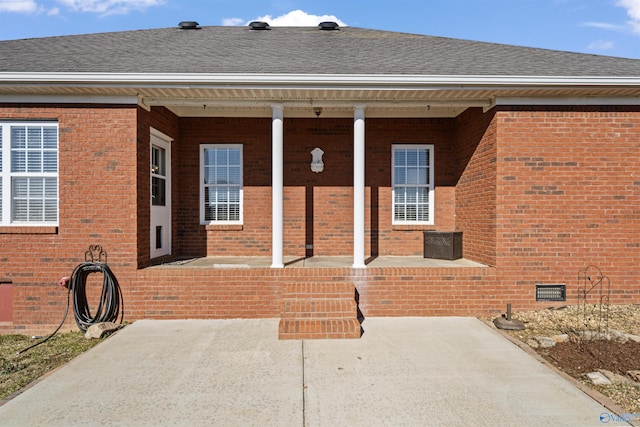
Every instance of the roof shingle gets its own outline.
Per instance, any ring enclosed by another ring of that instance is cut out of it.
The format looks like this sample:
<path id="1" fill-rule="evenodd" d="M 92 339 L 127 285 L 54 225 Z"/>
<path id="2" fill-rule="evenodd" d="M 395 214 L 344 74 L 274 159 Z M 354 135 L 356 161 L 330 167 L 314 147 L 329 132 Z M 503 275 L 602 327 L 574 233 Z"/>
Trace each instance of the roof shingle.
<path id="1" fill-rule="evenodd" d="M 4 41 L 0 43 L 0 72 L 34 73 L 39 72 L 133 73 L 278 74 L 335 74 L 493 76 L 597 76 L 640 77 L 640 60 L 609 57 L 403 33 L 345 27 L 337 31 L 321 31 L 314 27 L 273 27 L 268 31 L 253 31 L 246 27 L 203 27 L 197 30 L 170 28 Z"/>

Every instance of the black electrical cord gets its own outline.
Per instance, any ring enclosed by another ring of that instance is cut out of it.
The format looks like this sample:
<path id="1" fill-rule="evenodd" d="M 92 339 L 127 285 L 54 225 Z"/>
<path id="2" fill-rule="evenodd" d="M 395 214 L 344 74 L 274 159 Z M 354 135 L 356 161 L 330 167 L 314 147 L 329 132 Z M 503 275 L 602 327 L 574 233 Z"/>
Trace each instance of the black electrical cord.
<path id="1" fill-rule="evenodd" d="M 123 315 L 122 293 L 118 282 L 115 276 L 107 264 L 100 262 L 84 262 L 76 267 L 73 272 L 68 285 L 67 300 L 64 316 L 55 331 L 42 340 L 18 352 L 17 354 L 23 353 L 47 341 L 55 335 L 60 329 L 64 323 L 68 314 L 70 302 L 70 295 L 73 294 L 74 308 L 74 315 L 76 323 L 82 332 L 85 332 L 91 325 L 104 322 L 115 322 L 120 314 L 120 323 L 122 323 Z M 95 316 L 91 316 L 88 302 L 86 296 L 86 284 L 87 278 L 90 274 L 100 271 L 103 275 L 103 284 L 100 301 Z"/>

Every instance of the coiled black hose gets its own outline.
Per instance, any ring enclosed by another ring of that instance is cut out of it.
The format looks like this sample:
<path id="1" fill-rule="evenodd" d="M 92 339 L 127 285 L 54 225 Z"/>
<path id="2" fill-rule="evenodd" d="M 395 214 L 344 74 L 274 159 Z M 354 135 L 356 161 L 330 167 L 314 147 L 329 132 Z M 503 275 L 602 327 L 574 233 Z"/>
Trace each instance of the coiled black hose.
<path id="1" fill-rule="evenodd" d="M 68 313 L 70 300 L 70 297 L 73 293 L 74 309 L 74 315 L 76 323 L 82 332 L 85 332 L 91 325 L 103 322 L 116 322 L 120 314 L 120 323 L 122 323 L 123 315 L 122 293 L 118 282 L 115 276 L 107 264 L 100 262 L 84 262 L 76 267 L 72 274 L 68 285 L 67 300 L 64 317 L 54 332 L 42 340 L 16 353 L 21 354 L 47 341 L 55 335 L 63 325 Z M 86 296 L 86 284 L 87 278 L 90 274 L 96 272 L 102 272 L 103 276 L 103 284 L 100 301 L 95 315 L 91 316 L 89 305 Z"/>
<path id="2" fill-rule="evenodd" d="M 71 277 L 70 288 L 73 297 L 74 317 L 79 328 L 84 332 L 93 324 L 105 322 L 116 322 L 120 314 L 120 322 L 121 324 L 123 314 L 121 310 L 122 295 L 120 287 L 115 276 L 107 264 L 99 262 L 86 262 L 79 265 L 75 268 Z M 93 316 L 91 314 L 86 294 L 86 282 L 89 275 L 96 272 L 101 272 L 103 275 L 103 284 L 99 303 Z"/>

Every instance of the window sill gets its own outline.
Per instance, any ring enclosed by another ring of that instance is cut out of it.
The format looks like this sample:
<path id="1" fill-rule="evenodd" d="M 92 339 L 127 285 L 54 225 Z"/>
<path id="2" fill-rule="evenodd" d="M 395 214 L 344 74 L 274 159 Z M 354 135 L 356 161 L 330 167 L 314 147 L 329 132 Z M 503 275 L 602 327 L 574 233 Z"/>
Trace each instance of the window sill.
<path id="1" fill-rule="evenodd" d="M 395 224 L 397 225 L 392 225 L 392 230 L 395 231 L 429 231 L 436 230 L 436 229 L 435 225 L 423 224 L 414 224 L 416 225 L 408 224 Z"/>
<path id="2" fill-rule="evenodd" d="M 243 229 L 243 225 L 241 224 L 209 224 L 205 225 L 205 230 L 210 231 L 242 231 Z"/>
<path id="3" fill-rule="evenodd" d="M 0 234 L 58 234 L 58 226 L 0 226 Z"/>

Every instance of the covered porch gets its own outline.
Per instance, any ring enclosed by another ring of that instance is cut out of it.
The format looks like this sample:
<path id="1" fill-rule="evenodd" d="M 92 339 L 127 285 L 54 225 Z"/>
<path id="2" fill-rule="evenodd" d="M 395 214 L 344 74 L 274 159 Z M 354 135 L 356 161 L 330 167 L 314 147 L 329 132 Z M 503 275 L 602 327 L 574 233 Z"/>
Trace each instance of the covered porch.
<path id="1" fill-rule="evenodd" d="M 493 156 L 493 134 L 486 132 L 494 115 L 485 113 L 494 105 L 489 98 L 472 96 L 459 98 L 457 93 L 426 92 L 399 78 L 398 87 L 382 89 L 367 82 L 357 89 L 333 86 L 331 78 L 323 90 L 305 88 L 258 90 L 247 93 L 242 90 L 200 89 L 197 98 L 184 99 L 192 94 L 181 91 L 173 98 L 150 92 L 141 102 L 148 108 L 151 127 L 174 139 L 170 146 L 174 193 L 163 229 L 165 252 L 180 257 L 195 255 L 202 258 L 181 265 L 192 267 L 213 264 L 264 266 L 260 257 L 268 256 L 271 269 L 332 266 L 367 269 L 378 266 L 455 267 L 470 265 L 462 261 L 451 264 L 421 258 L 424 231 L 465 232 L 464 252 L 468 259 L 490 265 L 495 265 L 495 193 L 495 163 L 484 159 Z M 223 169 L 227 166 L 215 164 L 213 152 L 234 149 L 234 178 L 204 175 L 215 168 Z M 146 223 L 141 224 L 140 236 L 150 235 L 151 256 L 141 253 L 139 267 L 158 263 L 153 254 L 158 245 L 158 227 L 152 214 L 148 233 Z M 228 257 L 235 259 L 210 262 L 203 257 Z M 401 163 L 406 150 L 408 159 L 421 158 Z M 484 158 L 473 159 L 479 151 Z M 229 195 L 222 193 L 230 186 Z"/>
<path id="2" fill-rule="evenodd" d="M 495 134 L 491 131 L 493 101 L 489 95 L 455 90 L 429 90 L 400 75 L 385 89 L 365 77 L 347 84 L 334 76 L 315 76 L 293 88 L 271 87 L 249 90 L 243 87 L 231 90 L 210 86 L 177 91 L 171 96 L 148 90 L 140 103 L 147 109 L 151 126 L 174 140 L 166 146 L 171 155 L 173 196 L 168 226 L 169 258 L 141 255 L 136 282 L 136 318 L 182 318 L 185 314 L 200 318 L 280 318 L 279 338 L 285 339 L 316 338 L 360 338 L 360 321 L 366 316 L 470 315 L 489 311 L 503 305 L 496 278 L 495 263 Z M 439 259 L 424 257 L 426 232 L 465 233 L 459 247 L 466 258 Z M 223 190 L 234 185 L 238 191 L 226 199 Z M 151 252 L 157 246 L 152 217 Z M 148 224 L 143 223 L 140 235 L 145 236 Z"/>

